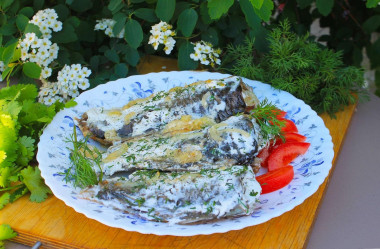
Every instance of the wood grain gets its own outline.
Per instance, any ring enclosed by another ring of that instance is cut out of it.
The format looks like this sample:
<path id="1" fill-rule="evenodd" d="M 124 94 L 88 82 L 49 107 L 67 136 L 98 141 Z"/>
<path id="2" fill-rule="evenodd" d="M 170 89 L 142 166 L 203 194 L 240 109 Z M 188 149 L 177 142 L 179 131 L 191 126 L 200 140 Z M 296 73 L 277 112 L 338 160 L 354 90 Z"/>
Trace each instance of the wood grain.
<path id="1" fill-rule="evenodd" d="M 328 177 L 315 194 L 308 198 L 305 202 L 288 212 L 265 223 L 237 231 L 232 231 L 221 234 L 205 235 L 186 237 L 146 235 L 135 232 L 128 232 L 121 229 L 109 227 L 78 213 L 53 196 L 50 196 L 44 203 L 34 203 L 29 201 L 28 196 L 24 197 L 0 211 L 0 224 L 9 224 L 19 235 L 12 240 L 30 246 L 37 241 L 42 242 L 42 248 L 163 248 L 203 248 L 207 249 L 236 248 L 305 248 L 311 230 L 331 175 L 334 170 L 334 163 L 341 147 L 355 107 L 353 105 L 348 107 L 343 111 L 337 114 L 337 119 L 331 119 L 326 115 L 321 115 L 332 136 L 335 155 L 333 162 L 333 167 Z M 142 73 L 177 70 L 176 61 L 170 59 L 151 57 L 144 59 L 137 69 Z"/>

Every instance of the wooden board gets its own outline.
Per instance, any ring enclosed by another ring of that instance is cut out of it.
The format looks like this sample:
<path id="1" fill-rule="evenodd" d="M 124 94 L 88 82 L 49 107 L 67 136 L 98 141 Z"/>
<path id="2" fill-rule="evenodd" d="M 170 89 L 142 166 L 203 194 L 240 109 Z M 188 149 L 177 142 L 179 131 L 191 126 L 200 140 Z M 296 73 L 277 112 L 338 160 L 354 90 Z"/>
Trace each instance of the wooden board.
<path id="1" fill-rule="evenodd" d="M 355 108 L 352 104 L 343 111 L 337 114 L 337 119 L 331 119 L 326 115 L 321 116 L 330 131 L 334 145 L 335 156 L 333 162 L 333 167 L 329 176 L 319 188 L 317 192 L 300 205 L 288 212 L 263 224 L 221 234 L 205 235 L 186 237 L 146 235 L 135 232 L 128 232 L 121 229 L 109 227 L 78 213 L 53 196 L 49 197 L 44 203 L 33 203 L 29 201 L 29 195 L 24 197 L 0 211 L 0 224 L 9 224 L 19 235 L 12 240 L 30 246 L 38 241 L 42 242 L 42 248 L 190 248 L 205 248 L 209 249 L 232 248 L 306 248 L 308 238 L 331 175 L 334 169 L 334 163 L 338 154 Z M 138 68 L 140 73 L 177 70 L 175 60 L 153 57 L 149 57 L 144 59 Z"/>

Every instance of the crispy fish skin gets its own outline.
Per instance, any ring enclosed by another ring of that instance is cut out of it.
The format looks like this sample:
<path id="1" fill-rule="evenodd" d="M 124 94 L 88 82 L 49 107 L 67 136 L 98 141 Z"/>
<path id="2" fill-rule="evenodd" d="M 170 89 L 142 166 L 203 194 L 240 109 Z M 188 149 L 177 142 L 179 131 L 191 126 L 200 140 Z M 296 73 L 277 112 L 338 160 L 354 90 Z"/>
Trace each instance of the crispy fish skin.
<path id="1" fill-rule="evenodd" d="M 121 108 L 106 110 L 102 108 L 93 108 L 84 113 L 78 121 L 79 126 L 85 136 L 89 135 L 94 139 L 104 144 L 110 145 L 116 142 L 128 140 L 134 137 L 163 131 L 167 125 L 174 120 L 178 120 L 185 115 L 189 115 L 192 119 L 196 119 L 206 116 L 210 117 L 214 122 L 218 123 L 225 120 L 229 117 L 255 107 L 259 102 L 257 98 L 250 87 L 243 83 L 239 77 L 230 77 L 223 79 L 202 81 L 191 84 L 184 87 L 177 87 L 173 88 L 167 92 L 162 91 L 154 94 L 144 99 L 133 100 Z"/>
<path id="2" fill-rule="evenodd" d="M 105 175 L 111 175 L 117 172 L 138 169 L 149 169 L 165 171 L 198 171 L 202 169 L 213 169 L 226 166 L 239 165 L 251 165 L 258 150 L 258 128 L 255 121 L 244 115 L 230 117 L 221 123 L 199 130 L 186 133 L 178 134 L 174 136 L 160 135 L 151 135 L 112 146 L 102 155 L 103 160 L 102 167 Z"/>
<path id="3" fill-rule="evenodd" d="M 251 214 L 254 210 L 255 204 L 258 199 L 261 192 L 260 184 L 256 180 L 251 167 L 247 166 L 233 166 L 212 170 L 203 170 L 199 172 L 163 172 L 147 170 L 139 170 L 129 175 L 128 179 L 123 177 L 117 177 L 111 178 L 96 186 L 88 188 L 82 192 L 82 197 L 135 215 L 148 220 L 181 224 L 190 224 L 209 221 L 217 219 L 242 216 Z"/>

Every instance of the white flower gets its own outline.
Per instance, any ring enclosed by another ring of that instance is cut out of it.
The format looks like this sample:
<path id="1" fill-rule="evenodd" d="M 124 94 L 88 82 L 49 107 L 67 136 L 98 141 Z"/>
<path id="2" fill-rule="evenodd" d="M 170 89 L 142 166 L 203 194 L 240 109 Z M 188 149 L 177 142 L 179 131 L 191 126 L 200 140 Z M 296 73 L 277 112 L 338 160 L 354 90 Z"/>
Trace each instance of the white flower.
<path id="1" fill-rule="evenodd" d="M 56 32 L 61 30 L 62 28 L 62 22 L 61 22 L 57 20 L 58 16 L 54 9 L 44 9 L 46 10 L 41 10 L 36 13 L 33 17 L 30 23 L 34 24 L 38 26 L 43 36 L 43 38 L 51 38 L 51 32 L 54 31 Z"/>
<path id="2" fill-rule="evenodd" d="M 104 30 L 104 33 L 108 36 L 112 38 L 115 37 L 119 38 L 123 38 L 124 36 L 124 29 L 120 31 L 120 33 L 116 35 L 114 35 L 113 30 L 113 28 L 116 22 L 112 19 L 102 19 L 100 20 L 96 20 L 97 23 L 94 28 L 95 32 L 97 30 Z"/>
<path id="3" fill-rule="evenodd" d="M 54 32 L 57 32 L 62 30 L 62 22 L 58 22 L 60 21 L 54 23 L 52 28 Z"/>
<path id="4" fill-rule="evenodd" d="M 203 64 L 206 65 L 210 64 L 210 62 L 207 57 L 207 55 L 203 54 L 202 53 L 200 61 L 202 65 Z"/>
<path id="5" fill-rule="evenodd" d="M 194 60 L 194 61 L 198 61 L 198 60 L 204 65 L 211 65 L 213 68 L 216 64 L 220 65 L 221 64 L 221 60 L 219 58 L 220 53 L 221 55 L 221 51 L 218 47 L 218 49 L 213 49 L 212 44 L 201 40 L 201 41 L 198 42 L 194 44 L 194 53 L 190 54 L 190 58 Z"/>
<path id="6" fill-rule="evenodd" d="M 78 84 L 78 88 L 82 89 L 80 90 L 84 90 L 88 88 L 89 88 L 90 84 L 88 79 L 86 79 L 84 80 Z"/>
<path id="7" fill-rule="evenodd" d="M 201 59 L 201 53 L 200 53 L 196 51 L 194 53 L 190 54 L 190 58 L 194 60 L 195 61 L 197 61 Z"/>
<path id="8" fill-rule="evenodd" d="M 46 79 L 51 76 L 52 70 L 51 68 L 45 67 L 41 72 L 41 77 L 45 79 Z"/>
<path id="9" fill-rule="evenodd" d="M 27 44 L 25 45 L 30 46 L 33 41 L 34 41 L 36 37 L 35 33 L 29 33 L 25 34 L 25 39 L 23 40 L 24 44 Z"/>
<path id="10" fill-rule="evenodd" d="M 150 31 L 151 35 L 149 38 L 148 44 L 151 44 L 156 51 L 158 49 L 159 44 L 164 44 L 164 50 L 166 54 L 170 54 L 176 42 L 173 38 L 176 34 L 175 32 L 171 30 L 172 28 L 173 27 L 165 22 L 161 21 L 160 23 L 153 25 Z"/>

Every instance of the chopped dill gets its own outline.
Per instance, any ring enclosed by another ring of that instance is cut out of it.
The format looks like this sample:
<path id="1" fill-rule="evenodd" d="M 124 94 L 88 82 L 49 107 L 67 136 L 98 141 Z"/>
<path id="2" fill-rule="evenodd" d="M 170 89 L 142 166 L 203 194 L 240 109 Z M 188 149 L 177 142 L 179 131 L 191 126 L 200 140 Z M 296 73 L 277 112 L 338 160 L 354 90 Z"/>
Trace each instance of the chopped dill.
<path id="1" fill-rule="evenodd" d="M 71 165 L 69 169 L 64 172 L 65 176 L 64 178 L 66 182 L 72 181 L 74 186 L 74 187 L 78 187 L 83 188 L 93 185 L 95 185 L 102 181 L 103 176 L 103 172 L 101 167 L 102 155 L 100 151 L 95 147 L 88 145 L 88 137 L 78 141 L 77 136 L 76 130 L 76 126 L 74 124 L 73 134 L 65 142 L 73 145 L 73 148 L 68 148 L 70 152 Z M 99 169 L 99 176 L 95 173 L 94 166 L 97 166 Z"/>

